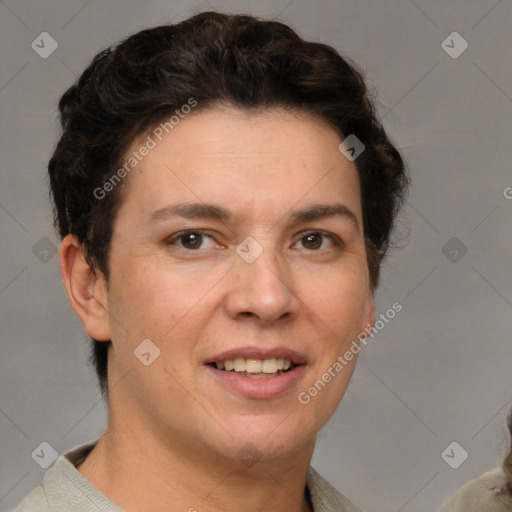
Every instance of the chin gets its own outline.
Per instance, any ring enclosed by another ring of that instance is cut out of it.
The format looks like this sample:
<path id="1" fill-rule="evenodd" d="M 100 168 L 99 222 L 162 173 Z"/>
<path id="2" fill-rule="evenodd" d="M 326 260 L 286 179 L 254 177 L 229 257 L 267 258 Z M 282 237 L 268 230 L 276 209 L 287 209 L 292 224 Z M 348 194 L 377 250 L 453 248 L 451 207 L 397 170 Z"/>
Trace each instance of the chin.
<path id="1" fill-rule="evenodd" d="M 258 416 L 247 417 L 243 420 L 230 427 L 226 426 L 227 431 L 234 437 L 227 437 L 224 441 L 226 450 L 238 458 L 245 454 L 249 457 L 258 456 L 267 459 L 285 456 L 298 450 L 314 440 L 317 431 L 307 429 L 302 418 L 294 421 L 291 416 L 280 415 L 275 417 L 268 417 L 263 421 L 258 421 Z"/>

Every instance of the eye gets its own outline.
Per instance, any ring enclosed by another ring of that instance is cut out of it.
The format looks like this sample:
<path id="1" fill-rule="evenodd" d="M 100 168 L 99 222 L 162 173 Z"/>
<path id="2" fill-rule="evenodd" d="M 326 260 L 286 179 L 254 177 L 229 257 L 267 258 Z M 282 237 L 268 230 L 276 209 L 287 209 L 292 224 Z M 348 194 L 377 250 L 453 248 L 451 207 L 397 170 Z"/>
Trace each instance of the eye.
<path id="1" fill-rule="evenodd" d="M 166 244 L 171 246 L 175 245 L 182 249 L 190 251 L 198 251 L 200 248 L 207 249 L 214 247 L 214 237 L 199 229 L 195 231 L 185 231 L 178 233 L 166 241 Z M 300 241 L 305 248 L 316 252 L 322 248 L 326 250 L 335 246 L 341 246 L 342 242 L 335 235 L 319 231 L 309 231 L 300 233 Z M 330 241 L 332 247 L 323 248 L 325 239 Z M 211 239 L 210 245 L 206 247 L 203 246 L 206 239 Z"/>
<path id="2" fill-rule="evenodd" d="M 202 243 L 206 237 L 213 240 L 213 237 L 201 231 L 184 231 L 174 236 L 170 239 L 166 241 L 166 245 L 176 245 L 176 241 L 180 241 L 182 243 L 177 247 L 188 250 L 196 250 L 201 247 Z"/>
<path id="3" fill-rule="evenodd" d="M 321 247 L 324 239 L 329 239 L 334 246 L 338 246 L 342 245 L 340 241 L 338 241 L 336 236 L 327 233 L 315 231 L 310 231 L 308 232 L 304 232 L 300 234 L 301 238 L 300 241 L 304 247 L 311 250 L 316 251 Z"/>

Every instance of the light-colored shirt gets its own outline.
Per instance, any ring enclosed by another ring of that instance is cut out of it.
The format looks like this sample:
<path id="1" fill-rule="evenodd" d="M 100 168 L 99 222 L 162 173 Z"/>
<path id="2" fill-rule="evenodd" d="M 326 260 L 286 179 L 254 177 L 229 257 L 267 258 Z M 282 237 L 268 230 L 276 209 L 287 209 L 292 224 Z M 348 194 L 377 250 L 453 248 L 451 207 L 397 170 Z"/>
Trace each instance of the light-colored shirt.
<path id="1" fill-rule="evenodd" d="M 14 512 L 122 512 L 122 509 L 111 501 L 88 481 L 76 468 L 80 465 L 94 447 L 97 441 L 81 446 L 60 456 L 53 465 L 45 474 L 42 484 L 27 495 Z M 362 512 L 358 508 L 324 479 L 310 466 L 308 469 L 306 486 L 315 512 Z"/>
<path id="2" fill-rule="evenodd" d="M 501 468 L 495 468 L 470 481 L 460 488 L 456 492 L 443 507 L 441 512 L 512 512 L 512 498 L 502 495 L 500 491 L 507 481 L 507 477 Z"/>

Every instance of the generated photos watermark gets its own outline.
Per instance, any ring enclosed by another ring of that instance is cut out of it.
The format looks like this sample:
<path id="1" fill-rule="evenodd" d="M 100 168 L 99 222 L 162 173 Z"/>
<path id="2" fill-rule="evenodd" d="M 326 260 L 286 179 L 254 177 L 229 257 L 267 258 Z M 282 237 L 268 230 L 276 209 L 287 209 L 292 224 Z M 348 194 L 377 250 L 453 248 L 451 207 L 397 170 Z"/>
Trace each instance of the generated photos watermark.
<path id="1" fill-rule="evenodd" d="M 151 134 L 147 136 L 146 140 L 138 149 L 133 151 L 120 168 L 106 181 L 101 186 L 94 189 L 93 194 L 96 199 L 101 200 L 119 184 L 149 153 L 163 139 L 164 135 L 169 134 L 180 122 L 198 103 L 192 96 L 181 108 L 175 110 L 175 115 L 172 115 L 167 121 L 160 123 L 157 127 L 152 130 Z"/>
<path id="2" fill-rule="evenodd" d="M 305 391 L 300 392 L 297 397 L 299 402 L 303 405 L 309 404 L 312 398 L 316 396 L 337 376 L 362 349 L 361 343 L 366 346 L 368 342 L 368 337 L 373 338 L 403 309 L 403 305 L 396 301 L 385 313 L 381 313 L 378 320 L 377 319 L 373 327 L 369 326 L 362 331 L 352 342 L 350 348 L 343 355 L 339 355 L 334 363 L 328 367 L 319 379 L 310 387 Z"/>

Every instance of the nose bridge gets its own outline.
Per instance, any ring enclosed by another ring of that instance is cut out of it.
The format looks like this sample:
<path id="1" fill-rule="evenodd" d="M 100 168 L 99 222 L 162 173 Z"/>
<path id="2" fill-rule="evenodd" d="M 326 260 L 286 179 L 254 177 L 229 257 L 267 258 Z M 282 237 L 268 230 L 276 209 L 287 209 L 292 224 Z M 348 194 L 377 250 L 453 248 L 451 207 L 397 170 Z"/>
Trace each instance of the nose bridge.
<path id="1" fill-rule="evenodd" d="M 290 269 L 284 258 L 275 247 L 272 236 L 257 236 L 247 237 L 237 248 L 239 259 L 237 265 L 235 289 L 236 298 L 232 304 L 238 313 L 252 313 L 263 320 L 272 322 L 284 314 L 291 311 L 293 298 L 292 287 L 292 277 Z"/>

